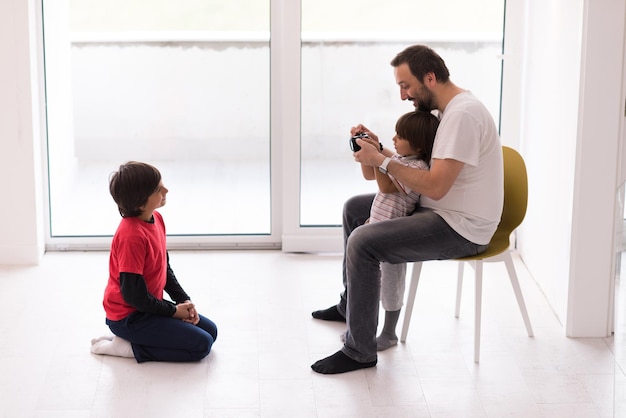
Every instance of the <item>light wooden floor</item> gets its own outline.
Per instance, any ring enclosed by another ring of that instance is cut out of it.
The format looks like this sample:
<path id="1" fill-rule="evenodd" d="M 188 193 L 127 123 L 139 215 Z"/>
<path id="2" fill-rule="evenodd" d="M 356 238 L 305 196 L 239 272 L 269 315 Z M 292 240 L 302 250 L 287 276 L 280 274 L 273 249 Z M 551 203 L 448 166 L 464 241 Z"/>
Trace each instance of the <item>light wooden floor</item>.
<path id="1" fill-rule="evenodd" d="M 89 352 L 90 338 L 107 332 L 100 298 L 107 278 L 107 252 L 48 253 L 38 267 L 0 267 L 0 371 L 0 416 L 5 417 L 328 417 L 564 417 L 613 417 L 615 391 L 623 409 L 624 376 L 620 367 L 616 389 L 613 338 L 569 339 L 543 296 L 517 258 L 516 262 L 536 337 L 528 338 L 503 266 L 485 265 L 481 364 L 473 363 L 473 281 L 467 280 L 460 319 L 454 318 L 455 261 L 425 263 L 408 341 L 380 354 L 376 368 L 333 376 L 318 375 L 310 370 L 311 363 L 339 349 L 343 325 L 312 320 L 310 311 L 336 303 L 341 286 L 340 255 L 287 254 L 277 251 L 179 251 L 170 253 L 172 267 L 201 312 L 218 323 L 220 335 L 209 357 L 197 364 L 137 363 L 133 360 L 94 355 Z"/>

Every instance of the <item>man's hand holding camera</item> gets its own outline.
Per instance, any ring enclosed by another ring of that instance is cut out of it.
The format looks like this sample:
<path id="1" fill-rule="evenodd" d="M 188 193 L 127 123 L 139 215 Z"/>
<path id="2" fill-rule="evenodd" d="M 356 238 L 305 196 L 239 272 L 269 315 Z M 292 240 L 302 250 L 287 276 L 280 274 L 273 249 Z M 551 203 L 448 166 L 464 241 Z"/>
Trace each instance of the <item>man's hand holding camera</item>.
<path id="1" fill-rule="evenodd" d="M 354 157 L 355 161 L 368 166 L 377 167 L 380 165 L 385 158 L 385 156 L 382 152 L 382 148 L 378 140 L 378 136 L 374 134 L 364 126 L 360 124 L 351 128 L 351 148 L 354 152 Z"/>

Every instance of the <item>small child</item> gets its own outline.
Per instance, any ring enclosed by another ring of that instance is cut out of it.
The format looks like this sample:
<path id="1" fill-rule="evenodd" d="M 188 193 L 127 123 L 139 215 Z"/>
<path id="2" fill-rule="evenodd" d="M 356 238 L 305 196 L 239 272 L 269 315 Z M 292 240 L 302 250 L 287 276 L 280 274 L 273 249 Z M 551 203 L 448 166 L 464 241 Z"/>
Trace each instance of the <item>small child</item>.
<path id="1" fill-rule="evenodd" d="M 135 358 L 138 363 L 153 361 L 186 362 L 200 360 L 208 355 L 217 337 L 217 327 L 211 320 L 197 313 L 196 308 L 177 280 L 170 266 L 166 243 L 166 231 L 162 216 L 156 210 L 166 204 L 167 188 L 162 184 L 160 171 L 148 164 L 132 161 L 120 166 L 117 172 L 112 173 L 109 184 L 110 192 L 119 209 L 122 219 L 114 236 L 111 246 L 108 283 L 105 289 L 103 303 L 106 315 L 106 323 L 114 335 L 92 339 L 91 351 L 96 354 Z M 163 299 L 164 290 L 176 303 Z"/>
<path id="2" fill-rule="evenodd" d="M 439 123 L 439 119 L 429 112 L 418 110 L 401 115 L 396 124 L 396 134 L 393 139 L 396 154 L 385 148 L 381 151 L 384 155 L 407 166 L 428 170 L 435 136 Z M 377 222 L 399 217 L 410 215 L 414 210 L 419 201 L 420 195 L 398 181 L 389 174 L 384 174 L 375 167 L 361 165 L 364 178 L 368 180 L 376 180 L 379 188 L 371 208 L 369 223 Z M 403 302 L 405 287 L 406 264 L 392 264 L 384 262 L 381 265 L 381 301 L 386 314 L 382 332 L 377 338 L 377 351 L 383 351 L 397 344 L 398 338 L 395 331 Z M 377 139 L 363 139 L 378 147 Z"/>

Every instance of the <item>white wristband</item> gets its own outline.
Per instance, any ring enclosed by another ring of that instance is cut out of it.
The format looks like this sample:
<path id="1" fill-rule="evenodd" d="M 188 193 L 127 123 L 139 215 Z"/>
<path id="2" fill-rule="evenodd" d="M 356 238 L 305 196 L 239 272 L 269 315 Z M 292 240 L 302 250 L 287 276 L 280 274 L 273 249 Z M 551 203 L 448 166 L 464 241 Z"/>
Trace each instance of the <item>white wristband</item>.
<path id="1" fill-rule="evenodd" d="M 386 174 L 387 174 L 388 170 L 387 169 L 388 165 L 391 160 L 391 158 L 390 157 L 386 157 L 378 168 L 381 173 Z"/>

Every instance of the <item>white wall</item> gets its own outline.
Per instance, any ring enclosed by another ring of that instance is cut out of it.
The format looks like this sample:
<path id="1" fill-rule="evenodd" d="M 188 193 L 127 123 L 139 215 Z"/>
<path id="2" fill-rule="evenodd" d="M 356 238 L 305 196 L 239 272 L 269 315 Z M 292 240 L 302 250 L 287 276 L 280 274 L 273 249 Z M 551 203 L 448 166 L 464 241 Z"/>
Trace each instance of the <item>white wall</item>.
<path id="1" fill-rule="evenodd" d="M 624 0 L 586 0 L 585 7 L 583 30 L 578 129 L 576 160 L 570 271 L 566 333 L 570 336 L 595 336 L 610 335 L 613 325 L 611 308 L 613 296 L 612 288 L 615 272 L 615 244 L 614 240 L 616 200 L 619 183 L 617 174 L 621 165 L 620 127 L 623 121 L 624 101 L 622 86 L 626 5 Z"/>
<path id="2" fill-rule="evenodd" d="M 520 114 L 520 148 L 527 162 L 529 177 L 529 204 L 527 216 L 518 236 L 518 248 L 526 265 L 543 290 L 564 325 L 568 336 L 607 336 L 610 331 L 611 286 L 613 278 L 613 225 L 617 180 L 621 94 L 622 60 L 624 48 L 624 3 L 608 0 L 549 0 L 522 2 L 526 23 L 523 38 L 522 96 Z"/>
<path id="3" fill-rule="evenodd" d="M 582 32 L 583 0 L 549 0 L 545 2 L 535 1 L 527 2 L 524 12 L 527 24 L 524 31 L 521 117 L 520 148 L 526 160 L 529 178 L 529 204 L 526 218 L 518 236 L 518 248 L 528 268 L 543 290 L 564 325 L 566 316 L 572 217 L 574 166 L 576 151 L 581 46 Z"/>
<path id="4" fill-rule="evenodd" d="M 37 264 L 44 252 L 43 214 L 42 193 L 41 134 L 39 84 L 37 54 L 38 48 L 35 28 L 37 24 L 33 0 L 5 0 L 0 3 L 0 95 L 0 187 L 2 199 L 0 206 L 0 264 Z"/>

